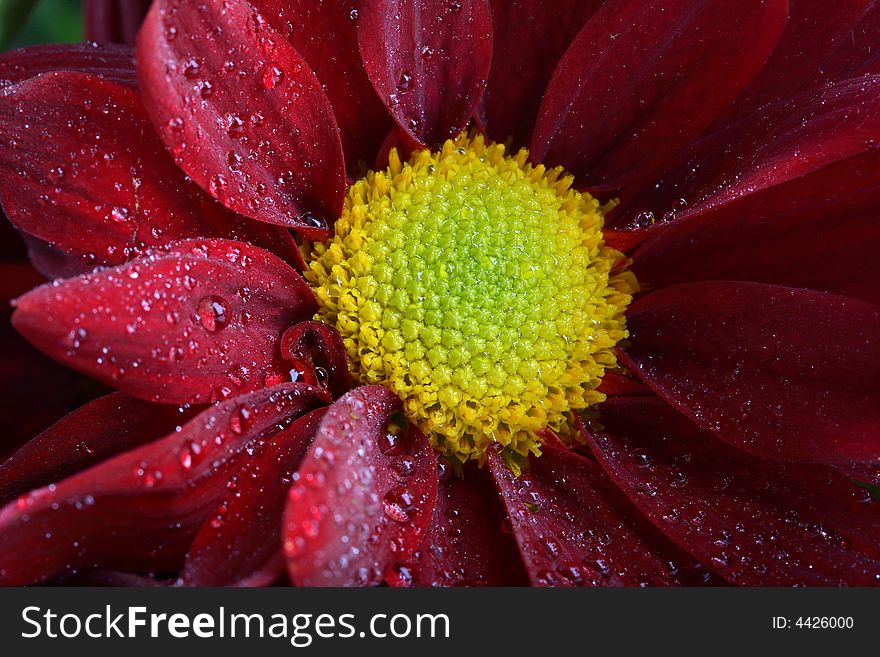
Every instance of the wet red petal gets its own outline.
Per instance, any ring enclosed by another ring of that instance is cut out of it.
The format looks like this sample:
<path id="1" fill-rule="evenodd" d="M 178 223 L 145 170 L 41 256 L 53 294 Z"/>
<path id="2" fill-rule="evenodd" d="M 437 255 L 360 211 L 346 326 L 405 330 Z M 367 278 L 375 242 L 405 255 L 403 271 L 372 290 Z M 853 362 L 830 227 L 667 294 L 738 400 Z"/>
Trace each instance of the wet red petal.
<path id="1" fill-rule="evenodd" d="M 291 478 L 307 451 L 320 421 L 326 412 L 326 407 L 311 412 L 273 437 L 248 458 L 240 471 L 230 478 L 226 494 L 219 502 L 214 513 L 204 522 L 191 547 L 182 570 L 180 581 L 187 586 L 263 586 L 273 583 L 285 572 L 282 551 L 281 524 Z"/>
<path id="2" fill-rule="evenodd" d="M 289 260 L 296 247 L 283 229 L 264 225 L 233 215 L 188 181 L 173 162 L 154 133 L 136 92 L 115 82 L 71 72 L 45 74 L 8 88 L 0 110 L 0 198 L 11 221 L 21 230 L 79 257 L 88 265 L 117 264 L 141 253 L 146 247 L 159 246 L 184 237 L 226 237 L 247 241 L 266 247 Z"/>
<path id="3" fill-rule="evenodd" d="M 283 34 L 305 59 L 322 83 L 339 126 L 348 170 L 353 175 L 360 176 L 360 164 L 370 168 L 385 135 L 393 123 L 366 74 L 358 47 L 356 27 L 358 13 L 355 0 L 338 0 L 316 3 L 312 0 L 288 0 L 280 3 L 273 0 L 249 0 L 279 32 Z"/>
<path id="4" fill-rule="evenodd" d="M 426 437 L 411 425 L 407 434 L 389 435 L 387 424 L 402 407 L 402 402 L 383 386 L 366 386 L 351 391 L 333 404 L 322 422 L 311 448 L 297 474 L 290 492 L 284 523 L 284 545 L 290 577 L 298 585 L 334 586 L 379 584 L 390 566 L 411 557 L 430 521 L 437 493 L 438 480 L 436 459 Z"/>
<path id="5" fill-rule="evenodd" d="M 335 400 L 347 392 L 352 386 L 345 346 L 340 335 L 336 329 L 320 322 L 306 321 L 292 326 L 282 335 L 281 348 L 282 358 L 290 363 L 298 374 L 304 377 L 306 382 L 327 387 Z"/>
<path id="6" fill-rule="evenodd" d="M 648 179 L 662 170 L 671 157 L 707 128 L 723 109 L 739 94 L 766 61 L 786 23 L 788 4 L 786 0 L 750 0 L 734 3 L 717 0 L 645 2 L 641 0 L 613 0 L 604 5 L 584 26 L 562 59 L 551 80 L 541 106 L 532 141 L 532 155 L 537 161 L 564 165 L 570 172 L 583 177 L 587 187 L 618 190 L 625 181 Z"/>
<path id="7" fill-rule="evenodd" d="M 508 529 L 504 528 L 505 514 L 494 486 L 485 469 L 467 466 L 463 477 L 456 476 L 447 462 L 441 461 L 439 490 L 432 519 L 418 549 L 410 559 L 395 563 L 385 577 L 391 586 L 443 587 L 464 586 L 510 586 L 527 585 L 528 581 L 517 547 Z"/>
<path id="8" fill-rule="evenodd" d="M 631 338 L 622 355 L 624 363 L 639 374 L 656 392 L 700 426 L 737 447 L 758 455 L 815 462 L 840 463 L 880 459 L 880 408 L 875 395 L 880 386 L 880 308 L 872 304 L 818 292 L 759 284 L 715 281 L 674 286 L 646 296 L 629 307 L 627 323 Z"/>
<path id="9" fill-rule="evenodd" d="M 588 18 L 603 4 L 605 0 L 556 0 L 550 9 L 545 0 L 491 0 L 493 28 L 493 46 L 492 63 L 486 89 L 481 99 L 478 113 L 489 137 L 498 142 L 505 142 L 511 135 L 515 146 L 527 145 L 545 89 L 561 57 Z"/>
<path id="10" fill-rule="evenodd" d="M 129 86 L 136 86 L 136 76 L 133 50 L 128 47 L 116 45 L 101 45 L 92 43 L 80 44 L 45 44 L 30 46 L 0 54 L 0 89 L 9 85 L 47 72 L 58 71 L 74 71 L 98 76 Z"/>
<path id="11" fill-rule="evenodd" d="M 650 211 L 658 219 L 671 219 L 677 230 L 686 230 L 680 224 L 705 221 L 710 215 L 716 226 L 731 226 L 743 218 L 796 216 L 806 222 L 876 210 L 880 197 L 880 155 L 876 146 L 876 137 L 880 130 L 880 74 L 828 85 L 767 106 L 700 139 L 684 157 L 681 164 L 667 172 L 660 181 L 640 190 L 635 187 L 621 195 L 625 202 L 609 219 L 610 225 L 620 226 L 642 211 Z"/>
<path id="12" fill-rule="evenodd" d="M 228 492 L 228 481 L 243 470 L 252 452 L 307 410 L 323 402 L 323 392 L 302 384 L 288 384 L 224 402 L 207 410 L 167 437 L 120 455 L 54 485 L 33 492 L 0 509 L 0 584 L 17 585 L 36 582 L 67 571 L 95 568 L 129 571 L 177 569 L 197 531 Z"/>
<path id="13" fill-rule="evenodd" d="M 625 396 L 644 396 L 652 394 L 650 390 L 640 381 L 612 372 L 606 372 L 603 377 L 600 385 L 597 390 L 603 393 L 609 398 Z"/>
<path id="14" fill-rule="evenodd" d="M 593 433 L 592 446 L 604 468 L 637 506 L 676 543 L 731 582 L 744 585 L 877 585 L 880 578 L 880 506 L 833 468 L 757 459 L 724 445 L 658 400 L 620 400 L 602 405 L 602 431 Z"/>
<path id="15" fill-rule="evenodd" d="M 312 292 L 300 275 L 276 257 L 250 245 L 224 240 L 184 240 L 158 252 L 117 267 L 43 286 L 18 299 L 12 323 L 33 344 L 52 357 L 136 397 L 168 403 L 198 403 L 220 399 L 261 387 L 269 380 L 286 380 L 287 371 L 280 359 L 278 343 L 285 328 L 312 315 L 317 307 Z"/>
<path id="16" fill-rule="evenodd" d="M 208 0 L 196 3 L 180 0 L 156 0 L 138 38 L 138 74 L 145 105 L 162 138 L 179 165 L 200 185 L 227 207 L 255 219 L 292 228 L 313 237 L 326 237 L 329 224 L 341 210 L 345 187 L 343 153 L 332 110 L 317 78 L 303 58 L 246 0 Z"/>
<path id="17" fill-rule="evenodd" d="M 86 39 L 102 43 L 121 43 L 134 45 L 138 31 L 152 0 L 86 0 L 85 7 L 85 17 Z"/>
<path id="18" fill-rule="evenodd" d="M 492 55 L 492 18 L 488 0 L 460 0 L 453 2 L 438 2 L 430 0 L 363 0 L 358 7 L 358 39 L 365 68 L 379 95 L 401 128 L 422 144 L 432 146 L 454 136 L 467 126 L 486 83 Z"/>
<path id="19" fill-rule="evenodd" d="M 173 406 L 165 406 L 135 399 L 121 393 L 114 393 L 92 401 L 66 416 L 27 443 L 0 466 L 0 498 L 5 500 L 37 487 L 57 481 L 98 463 L 122 451 L 133 448 L 165 435 L 193 416 L 191 411 Z"/>
<path id="20" fill-rule="evenodd" d="M 680 584 L 678 565 L 669 562 L 666 554 L 648 541 L 643 521 L 613 487 L 596 464 L 571 451 L 544 445 L 541 458 L 532 459 L 530 467 L 516 478 L 499 455 L 490 452 L 489 466 L 499 489 L 532 584 L 538 586 L 627 586 Z"/>

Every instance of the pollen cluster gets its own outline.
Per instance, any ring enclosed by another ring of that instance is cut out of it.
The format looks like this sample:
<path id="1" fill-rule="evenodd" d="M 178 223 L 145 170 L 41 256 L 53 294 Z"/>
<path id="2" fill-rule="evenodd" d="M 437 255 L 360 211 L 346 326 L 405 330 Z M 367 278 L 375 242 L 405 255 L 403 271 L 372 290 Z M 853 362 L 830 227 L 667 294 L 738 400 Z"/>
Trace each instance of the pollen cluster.
<path id="1" fill-rule="evenodd" d="M 384 383 L 404 400 L 406 413 L 431 439 L 436 449 L 457 460 L 482 459 L 488 449 L 504 449 L 509 456 L 541 453 L 538 431 L 546 427 L 559 431 L 572 413 L 604 399 L 596 389 L 606 369 L 615 365 L 614 345 L 626 336 L 623 313 L 635 284 L 631 275 L 610 273 L 624 260 L 622 255 L 602 243 L 603 212 L 595 198 L 571 189 L 572 179 L 561 170 L 529 165 L 525 149 L 509 158 L 503 145 L 485 142 L 481 136 L 462 135 L 435 152 L 422 150 L 403 163 L 393 150 L 387 170 L 371 172 L 351 186 L 332 241 L 308 245 L 306 278 L 313 284 L 320 306 L 319 319 L 335 326 L 343 336 L 355 378 L 364 384 Z"/>

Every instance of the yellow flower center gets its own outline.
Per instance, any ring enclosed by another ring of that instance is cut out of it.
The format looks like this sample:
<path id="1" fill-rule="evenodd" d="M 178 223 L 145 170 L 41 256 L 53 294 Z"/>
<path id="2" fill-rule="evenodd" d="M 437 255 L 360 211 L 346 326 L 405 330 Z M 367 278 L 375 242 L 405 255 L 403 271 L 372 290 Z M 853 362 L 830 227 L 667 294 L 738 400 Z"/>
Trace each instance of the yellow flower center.
<path id="1" fill-rule="evenodd" d="M 611 274 L 624 257 L 603 244 L 603 210 L 592 196 L 571 189 L 572 179 L 561 170 L 529 165 L 526 149 L 509 158 L 501 144 L 485 143 L 481 136 L 462 136 L 446 142 L 439 152 L 419 151 L 404 164 L 392 150 L 388 170 L 371 172 L 351 186 L 332 241 L 307 247 L 307 279 L 313 284 L 320 306 L 319 319 L 335 326 L 343 336 L 355 378 L 364 384 L 383 383 L 403 399 L 407 416 L 430 437 L 435 448 L 458 461 L 482 460 L 488 448 L 504 449 L 509 461 L 540 451 L 539 431 L 546 427 L 560 431 L 572 414 L 604 399 L 596 390 L 606 368 L 616 365 L 613 346 L 626 336 L 623 313 L 636 286 L 631 274 Z"/>

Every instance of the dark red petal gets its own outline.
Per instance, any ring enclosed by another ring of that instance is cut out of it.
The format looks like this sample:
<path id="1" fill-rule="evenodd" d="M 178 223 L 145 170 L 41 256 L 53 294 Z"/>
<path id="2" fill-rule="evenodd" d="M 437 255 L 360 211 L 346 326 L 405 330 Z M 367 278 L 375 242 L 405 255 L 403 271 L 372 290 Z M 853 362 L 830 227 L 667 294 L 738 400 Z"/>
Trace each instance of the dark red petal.
<path id="1" fill-rule="evenodd" d="M 454 2 L 437 2 L 433 0 L 362 0 L 358 8 L 358 41 L 366 70 L 378 94 L 401 128 L 422 144 L 432 146 L 454 136 L 466 127 L 486 84 L 492 56 L 492 21 L 489 0 L 461 0 Z"/>
<path id="2" fill-rule="evenodd" d="M 313 315 L 317 306 L 310 289 L 300 275 L 276 257 L 251 245 L 224 240 L 183 240 L 163 250 L 117 267 L 42 286 L 17 300 L 12 323 L 30 342 L 52 357 L 136 397 L 167 403 L 199 403 L 221 399 L 261 387 L 268 381 L 288 379 L 277 346 L 283 332 L 290 325 Z"/>
<path id="3" fill-rule="evenodd" d="M 122 393 L 114 393 L 97 399 L 66 416 L 27 443 L 0 466 L 0 499 L 6 499 L 59 480 L 100 462 L 118 453 L 138 446 L 165 435 L 193 416 L 190 411 L 173 406 L 165 406 L 134 399 Z"/>
<path id="4" fill-rule="evenodd" d="M 282 518 L 292 475 L 305 455 L 326 409 L 322 408 L 309 413 L 275 436 L 247 459 L 241 470 L 231 478 L 226 493 L 218 504 L 215 513 L 203 523 L 190 549 L 181 573 L 180 583 L 187 586 L 264 586 L 273 583 L 284 573 L 281 532 Z"/>
<path id="5" fill-rule="evenodd" d="M 134 45 L 138 31 L 152 0 L 86 0 L 85 7 L 85 18 L 86 38 L 100 43 L 121 43 Z"/>
<path id="6" fill-rule="evenodd" d="M 243 470 L 252 453 L 258 452 L 262 444 L 302 414 L 325 400 L 322 392 L 303 384 L 285 384 L 222 403 L 205 411 L 168 437 L 122 454 L 49 487 L 39 489 L 0 509 L 0 584 L 18 585 L 36 582 L 67 571 L 95 568 L 130 571 L 176 570 L 197 531 L 228 492 L 228 482 Z"/>
<path id="7" fill-rule="evenodd" d="M 602 405 L 602 431 L 594 431 L 591 444 L 602 465 L 631 500 L 676 543 L 731 582 L 751 586 L 796 585 L 878 585 L 880 575 L 880 503 L 867 501 L 863 491 L 833 468 L 757 459 L 718 442 L 658 400 L 620 400 Z"/>
<path id="8" fill-rule="evenodd" d="M 737 280 L 786 285 L 828 292 L 880 304 L 880 258 L 876 257 L 880 226 L 880 215 L 859 213 L 840 216 L 830 209 L 828 214 L 812 217 L 799 215 L 711 213 L 702 219 L 670 225 L 634 255 L 632 268 L 640 283 L 648 289 L 656 289 L 677 283 L 706 280 Z"/>
<path id="9" fill-rule="evenodd" d="M 635 586 L 680 584 L 677 565 L 669 562 L 666 554 L 649 541 L 651 526 L 645 532 L 645 523 L 608 480 L 597 464 L 571 451 L 544 445 L 541 457 L 531 459 L 530 467 L 517 478 L 498 454 L 490 453 L 488 463 L 507 510 L 511 526 L 532 584 L 538 586 Z"/>
<path id="10" fill-rule="evenodd" d="M 478 113 L 489 137 L 497 142 L 504 142 L 512 136 L 514 146 L 527 145 L 545 89 L 561 57 L 588 18 L 603 4 L 605 0 L 556 0 L 550 9 L 545 0 L 491 0 L 493 31 L 493 46 L 492 63 L 486 89 L 480 101 Z"/>
<path id="11" fill-rule="evenodd" d="M 640 375 L 656 392 L 700 426 L 741 449 L 763 456 L 826 463 L 843 463 L 880 459 L 880 410 L 875 393 L 880 387 L 880 308 L 872 304 L 818 292 L 751 283 L 714 281 L 673 286 L 647 296 L 632 305 L 626 317 L 631 339 L 622 352 L 623 362 Z"/>
<path id="12" fill-rule="evenodd" d="M 336 329 L 320 322 L 308 321 L 291 326 L 282 336 L 281 351 L 282 358 L 290 363 L 298 374 L 303 376 L 306 382 L 327 387 L 335 400 L 347 392 L 352 386 L 345 346 L 340 335 Z"/>
<path id="13" fill-rule="evenodd" d="M 873 28 L 871 42 L 876 43 L 876 20 L 880 15 L 874 8 L 875 0 L 842 0 L 836 2 L 832 11 L 826 3 L 809 0 L 790 0 L 789 19 L 777 46 L 766 64 L 735 104 L 740 112 L 779 99 L 789 97 L 807 87 L 814 87 L 825 81 L 839 80 L 856 75 L 843 72 L 845 67 L 835 67 L 830 60 L 838 49 L 850 58 L 850 64 L 861 64 L 869 59 L 870 49 L 865 52 L 855 42 L 860 36 L 863 40 L 867 34 L 860 34 L 861 30 Z M 875 25 L 870 26 L 872 15 Z"/>
<path id="14" fill-rule="evenodd" d="M 345 188 L 345 174 L 341 142 L 332 110 L 317 78 L 301 55 L 245 0 L 207 0 L 196 3 L 180 0 L 155 0 L 137 41 L 138 75 L 145 104 L 154 124 L 179 165 L 204 189 L 230 209 L 261 221 L 290 227 L 312 237 L 326 237 L 329 224 L 341 210 Z"/>
<path id="15" fill-rule="evenodd" d="M 436 458 L 425 436 L 412 425 L 407 434 L 389 435 L 388 422 L 402 408 L 402 402 L 383 386 L 366 386 L 351 391 L 333 404 L 322 422 L 311 448 L 294 479 L 290 492 L 284 523 L 284 546 L 290 578 L 298 585 L 315 586 L 375 585 L 381 582 L 388 568 L 412 555 L 429 523 L 437 494 L 438 479 Z"/>
<path id="16" fill-rule="evenodd" d="M 101 45 L 94 43 L 83 43 L 79 44 L 45 44 L 30 46 L 0 54 L 0 89 L 12 84 L 47 72 L 58 71 L 74 71 L 102 77 L 129 86 L 136 86 L 136 76 L 133 50 L 128 47 L 116 45 Z"/>
<path id="17" fill-rule="evenodd" d="M 355 0 L 336 0 L 316 3 L 312 0 L 288 0 L 279 3 L 274 0 L 251 0 L 252 4 L 260 10 L 272 26 L 285 36 L 304 58 L 320 80 L 331 104 L 339 127 L 349 173 L 358 176 L 362 165 L 371 166 L 384 136 L 394 124 L 366 74 L 358 47 L 356 27 L 358 12 Z"/>
<path id="18" fill-rule="evenodd" d="M 159 246 L 183 237 L 227 237 L 255 243 L 291 260 L 296 247 L 285 230 L 248 221 L 229 212 L 184 178 L 154 133 L 135 90 L 115 82 L 74 72 L 48 73 L 7 88 L 0 109 L 0 199 L 9 218 L 20 229 L 71 254 L 82 257 L 86 265 L 117 264 L 141 253 L 146 247 Z"/>
<path id="19" fill-rule="evenodd" d="M 527 585 L 528 581 L 518 549 L 509 529 L 504 527 L 505 514 L 493 484 L 485 469 L 466 466 L 463 477 L 454 475 L 448 463 L 441 461 L 439 490 L 432 519 L 418 549 L 410 559 L 396 563 L 385 577 L 391 586 L 443 587 L 464 586 L 516 586 Z"/>
<path id="20" fill-rule="evenodd" d="M 535 160 L 565 167 L 595 189 L 619 189 L 625 181 L 649 179 L 663 169 L 672 156 L 707 128 L 723 109 L 739 94 L 766 61 L 779 37 L 787 19 L 788 0 L 746 0 L 734 3 L 718 0 L 665 0 L 647 3 L 642 0 L 613 0 L 604 5 L 584 26 L 562 59 L 551 80 L 541 106 L 532 141 L 532 155 Z"/>
<path id="21" fill-rule="evenodd" d="M 729 225 L 744 217 L 783 217 L 794 214 L 806 221 L 876 210 L 880 201 L 880 152 L 877 147 L 877 136 L 880 132 L 880 74 L 828 85 L 762 108 L 754 113 L 700 139 L 683 158 L 684 163 L 667 173 L 660 182 L 640 191 L 634 188 L 623 194 L 624 206 L 610 218 L 610 225 L 619 226 L 640 211 L 651 211 L 659 220 L 671 207 L 674 224 L 703 221 L 710 215 L 719 214 L 718 225 Z"/>

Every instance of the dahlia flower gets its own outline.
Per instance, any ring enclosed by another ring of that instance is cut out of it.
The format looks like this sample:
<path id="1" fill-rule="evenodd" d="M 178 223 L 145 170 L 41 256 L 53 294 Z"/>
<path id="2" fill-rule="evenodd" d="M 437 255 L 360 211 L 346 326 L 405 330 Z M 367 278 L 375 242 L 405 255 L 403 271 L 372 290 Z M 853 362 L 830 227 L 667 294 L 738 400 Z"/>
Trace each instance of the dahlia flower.
<path id="1" fill-rule="evenodd" d="M 19 585 L 44 581 L 198 585 L 618 585 L 875 585 L 880 583 L 880 261 L 876 257 L 880 195 L 880 10 L 867 0 L 588 0 L 428 0 L 154 0 L 132 49 L 119 45 L 38 46 L 2 55 L 0 68 L 0 200 L 10 221 L 27 239 L 32 265 L 52 281 L 16 298 L 11 323 L 31 344 L 63 364 L 117 390 L 86 404 L 25 444 L 0 465 L 0 583 Z"/>

